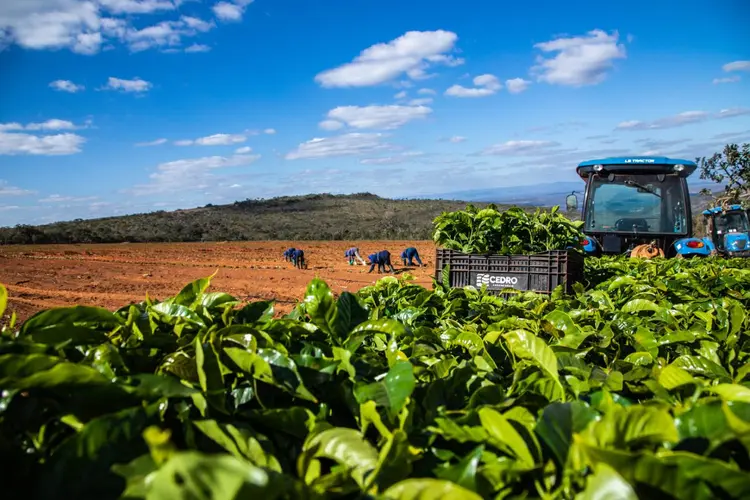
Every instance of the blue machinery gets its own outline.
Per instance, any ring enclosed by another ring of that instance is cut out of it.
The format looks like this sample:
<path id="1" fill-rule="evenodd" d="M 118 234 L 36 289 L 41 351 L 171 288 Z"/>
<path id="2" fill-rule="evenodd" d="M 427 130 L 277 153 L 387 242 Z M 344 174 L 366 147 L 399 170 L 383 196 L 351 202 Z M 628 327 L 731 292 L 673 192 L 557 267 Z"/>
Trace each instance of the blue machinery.
<path id="1" fill-rule="evenodd" d="M 707 209 L 702 213 L 706 222 L 708 236 L 703 238 L 704 243 L 717 253 L 726 257 L 750 257 L 750 224 L 748 212 L 739 205 L 731 205 L 727 207 L 715 207 Z"/>
<path id="2" fill-rule="evenodd" d="M 595 256 L 606 254 L 628 254 L 637 246 L 646 244 L 661 249 L 667 257 L 693 257 L 710 255 L 714 247 L 710 240 L 693 237 L 692 218 L 687 179 L 698 167 L 693 161 L 650 156 L 608 158 L 586 161 L 578 164 L 577 173 L 586 183 L 582 210 L 583 230 L 586 237 L 582 242 L 585 254 Z M 569 208 L 578 207 L 578 197 L 573 192 L 565 202 Z"/>

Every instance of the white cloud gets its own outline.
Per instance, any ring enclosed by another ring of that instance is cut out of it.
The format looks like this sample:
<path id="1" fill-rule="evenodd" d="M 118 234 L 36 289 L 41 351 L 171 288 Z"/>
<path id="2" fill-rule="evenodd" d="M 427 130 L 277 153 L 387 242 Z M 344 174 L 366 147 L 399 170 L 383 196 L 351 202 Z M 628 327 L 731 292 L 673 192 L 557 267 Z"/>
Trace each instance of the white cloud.
<path id="1" fill-rule="evenodd" d="M 422 88 L 418 90 L 418 94 L 425 95 L 436 95 L 437 93 L 435 90 L 427 88 Z"/>
<path id="2" fill-rule="evenodd" d="M 216 17 L 224 21 L 238 21 L 242 19 L 246 6 L 253 2 L 253 0 L 235 0 L 233 1 L 222 1 L 215 4 L 212 9 Z"/>
<path id="3" fill-rule="evenodd" d="M 361 87 L 377 85 L 390 81 L 405 74 L 412 79 L 421 79 L 427 77 L 426 71 L 431 65 L 440 64 L 452 66 L 462 64 L 463 60 L 450 55 L 458 38 L 456 34 L 448 31 L 439 30 L 435 31 L 410 31 L 390 42 L 376 44 L 364 50 L 351 62 L 320 73 L 314 79 L 324 88 L 343 87 Z"/>
<path id="4" fill-rule="evenodd" d="M 750 60 L 739 60 L 741 61 L 736 61 L 728 63 L 722 66 L 723 71 L 727 72 L 738 71 L 750 71 Z"/>
<path id="5" fill-rule="evenodd" d="M 349 156 L 356 156 L 394 148 L 391 144 L 381 142 L 385 135 L 380 133 L 350 133 L 328 138 L 315 138 L 301 144 L 294 150 L 288 153 L 285 158 L 289 160 L 304 159 L 310 159 L 334 157 Z"/>
<path id="6" fill-rule="evenodd" d="M 238 148 L 235 152 L 235 154 L 248 154 L 248 153 L 252 152 L 252 148 L 248 146 L 246 146 L 244 147 Z"/>
<path id="7" fill-rule="evenodd" d="M 53 194 L 49 196 L 38 200 L 39 203 L 76 203 L 92 201 L 100 199 L 96 196 L 84 197 L 80 197 L 64 196 L 57 194 Z"/>
<path id="8" fill-rule="evenodd" d="M 408 93 L 407 91 L 403 90 L 394 95 L 394 98 L 397 99 L 403 99 L 407 97 Z"/>
<path id="9" fill-rule="evenodd" d="M 80 152 L 80 146 L 85 142 L 84 138 L 78 135 L 70 133 L 42 136 L 23 133 L 10 133 L 0 132 L 0 155 L 67 155 Z"/>
<path id="10" fill-rule="evenodd" d="M 67 92 L 71 93 L 75 93 L 83 90 L 86 88 L 82 85 L 78 85 L 68 80 L 57 80 L 50 83 L 49 86 L 55 90 Z"/>
<path id="11" fill-rule="evenodd" d="M 318 125 L 321 129 L 329 131 L 333 131 L 341 129 L 345 125 L 339 121 L 335 120 L 322 120 Z"/>
<path id="12" fill-rule="evenodd" d="M 149 82 L 136 77 L 131 80 L 109 77 L 106 85 L 103 89 L 112 90 L 118 90 L 129 93 L 140 93 L 148 91 L 152 88 L 152 84 Z"/>
<path id="13" fill-rule="evenodd" d="M 260 155 L 235 154 L 229 157 L 215 156 L 179 160 L 163 163 L 157 166 L 156 171 L 150 175 L 150 183 L 138 185 L 127 192 L 140 196 L 169 192 L 180 192 L 189 190 L 206 189 L 215 183 L 214 171 L 225 168 L 246 166 L 250 165 L 260 159 Z"/>
<path id="14" fill-rule="evenodd" d="M 28 190 L 17 187 L 10 185 L 6 180 L 0 180 L 0 196 L 27 196 L 35 193 L 35 191 Z"/>
<path id="15" fill-rule="evenodd" d="M 740 81 L 742 77 L 738 76 L 731 76 L 733 77 L 718 78 L 714 78 L 712 82 L 714 84 L 735 83 Z"/>
<path id="16" fill-rule="evenodd" d="M 272 128 L 267 128 L 262 132 L 267 135 L 272 135 L 276 134 L 276 130 Z"/>
<path id="17" fill-rule="evenodd" d="M 95 54 L 110 42 L 118 41 L 129 45 L 132 50 L 144 50 L 150 47 L 179 44 L 181 37 L 190 36 L 205 32 L 214 27 L 214 23 L 185 15 L 178 19 L 166 21 L 139 30 L 132 27 L 130 16 L 174 11 L 182 0 L 25 0 L 0 2 L 0 36 L 6 44 L 14 43 L 26 49 L 45 50 L 66 48 L 80 54 Z"/>
<path id="18" fill-rule="evenodd" d="M 424 153 L 419 151 L 410 151 L 412 152 L 407 152 L 397 155 L 384 157 L 372 158 L 368 158 L 360 160 L 360 163 L 366 165 L 388 165 L 404 163 L 409 161 L 417 157 L 424 155 Z"/>
<path id="19" fill-rule="evenodd" d="M 616 31 L 610 35 L 601 30 L 593 30 L 584 36 L 560 38 L 545 42 L 533 45 L 545 53 L 557 53 L 549 59 L 542 56 L 537 57 L 537 65 L 532 68 L 532 72 L 537 75 L 537 80 L 545 83 L 577 87 L 587 85 L 594 85 L 600 83 L 606 79 L 607 73 L 613 66 L 616 59 L 626 59 L 626 51 L 624 45 L 618 43 L 619 35 Z"/>
<path id="20" fill-rule="evenodd" d="M 193 145 L 194 141 L 192 140 L 178 140 L 174 142 L 174 145 L 179 146 L 188 146 Z"/>
<path id="21" fill-rule="evenodd" d="M 480 153 L 482 155 L 503 155 L 512 156 L 516 155 L 529 156 L 549 154 L 551 149 L 559 146 L 559 143 L 552 141 L 526 140 L 513 140 L 491 146 Z"/>
<path id="22" fill-rule="evenodd" d="M 356 106 L 341 106 L 333 109 L 328 112 L 327 117 L 332 120 L 337 120 L 346 124 L 354 128 L 363 129 L 395 129 L 413 120 L 425 118 L 432 112 L 431 108 L 423 106 L 408 106 L 392 105 L 380 106 L 373 105 L 364 107 Z"/>
<path id="23" fill-rule="evenodd" d="M 207 45 L 199 44 L 192 44 L 184 49 L 184 52 L 189 53 L 200 53 L 209 52 L 211 49 L 211 47 Z"/>
<path id="24" fill-rule="evenodd" d="M 231 145 L 241 143 L 247 140 L 246 136 L 239 134 L 215 134 L 213 135 L 199 138 L 194 141 L 195 145 L 206 146 L 214 146 Z"/>
<path id="25" fill-rule="evenodd" d="M 0 131 L 18 131 L 22 130 L 37 131 L 46 131 L 73 130 L 80 128 L 71 122 L 66 120 L 55 119 L 51 119 L 44 122 L 30 123 L 25 126 L 17 122 L 0 124 Z"/>
<path id="26" fill-rule="evenodd" d="M 506 80 L 505 85 L 509 93 L 513 94 L 517 94 L 522 92 L 526 90 L 531 83 L 530 81 L 519 78 L 515 78 Z"/>
<path id="27" fill-rule="evenodd" d="M 168 140 L 164 138 L 160 138 L 155 140 L 147 142 L 136 143 L 135 146 L 142 147 L 155 146 L 165 144 Z"/>
<path id="28" fill-rule="evenodd" d="M 430 104 L 434 101 L 433 100 L 432 98 L 420 98 L 416 99 L 412 99 L 408 104 L 411 106 L 421 106 Z"/>
<path id="29" fill-rule="evenodd" d="M 464 142 L 468 139 L 466 137 L 460 136 L 453 136 L 448 139 L 448 142 L 455 143 L 459 143 Z"/>
<path id="30" fill-rule="evenodd" d="M 631 120 L 622 122 L 616 126 L 616 130 L 631 131 L 636 131 L 662 129 L 672 128 L 718 119 L 728 118 L 750 114 L 750 109 L 740 108 L 733 108 L 731 109 L 723 109 L 716 113 L 711 113 L 703 111 L 686 111 L 679 114 L 650 121 Z"/>
<path id="31" fill-rule="evenodd" d="M 474 88 L 468 88 L 457 84 L 452 86 L 445 91 L 445 95 L 464 98 L 486 97 L 494 94 L 503 88 L 498 79 L 494 75 L 488 74 L 484 74 L 478 76 L 473 79 Z"/>

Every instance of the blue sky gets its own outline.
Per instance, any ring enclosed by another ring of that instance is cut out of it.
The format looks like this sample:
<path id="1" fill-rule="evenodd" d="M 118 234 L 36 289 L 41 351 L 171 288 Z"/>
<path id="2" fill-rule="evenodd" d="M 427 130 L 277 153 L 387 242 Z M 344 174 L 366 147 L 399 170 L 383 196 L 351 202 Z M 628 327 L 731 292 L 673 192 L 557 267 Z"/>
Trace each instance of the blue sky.
<path id="1" fill-rule="evenodd" d="M 750 5 L 741 0 L 708 3 L 696 0 L 608 2 L 539 0 L 520 4 L 488 0 L 460 4 L 445 1 L 259 0 L 25 0 L 0 5 L 0 226 L 199 206 L 252 198 L 315 192 L 369 192 L 396 197 L 577 180 L 573 169 L 579 161 L 610 155 L 659 154 L 688 158 L 711 154 L 728 142 L 750 141 Z"/>

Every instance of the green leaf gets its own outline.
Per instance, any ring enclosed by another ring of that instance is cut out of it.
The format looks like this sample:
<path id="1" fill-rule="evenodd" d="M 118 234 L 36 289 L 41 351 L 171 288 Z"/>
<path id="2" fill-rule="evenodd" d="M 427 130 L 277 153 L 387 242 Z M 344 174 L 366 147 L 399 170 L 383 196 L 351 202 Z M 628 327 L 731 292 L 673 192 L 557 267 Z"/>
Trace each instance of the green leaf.
<path id="1" fill-rule="evenodd" d="M 382 381 L 376 382 L 369 384 L 356 386 L 354 390 L 354 396 L 359 404 L 363 404 L 368 401 L 374 401 L 377 405 L 385 408 L 391 418 L 395 418 L 404 406 L 414 390 L 416 384 L 411 363 L 407 361 L 400 361 L 393 366 Z"/>
<path id="2" fill-rule="evenodd" d="M 250 303 L 238 310 L 234 317 L 234 322 L 241 324 L 264 323 L 269 321 L 274 316 L 274 305 L 272 301 L 260 301 L 256 302 Z"/>
<path id="3" fill-rule="evenodd" d="M 0 319 L 2 318 L 5 312 L 7 306 L 8 296 L 7 288 L 0 283 Z"/>
<path id="4" fill-rule="evenodd" d="M 597 463 L 594 474 L 588 478 L 586 489 L 580 494 L 576 496 L 576 500 L 638 500 L 638 496 L 631 485 L 611 467 L 603 463 Z"/>
<path id="5" fill-rule="evenodd" d="M 564 470 L 573 441 L 573 435 L 584 431 L 590 423 L 597 418 L 596 412 L 583 403 L 578 401 L 567 403 L 554 403 L 545 407 L 535 429 L 536 433 L 551 452 L 560 473 Z"/>
<path id="6" fill-rule="evenodd" d="M 203 298 L 203 295 L 210 285 L 212 278 L 217 274 L 216 273 L 206 278 L 201 278 L 192 282 L 187 285 L 174 297 L 163 302 L 166 304 L 173 304 L 185 307 L 191 309 L 196 305 L 200 303 Z"/>
<path id="7" fill-rule="evenodd" d="M 611 448 L 625 450 L 646 446 L 677 442 L 679 438 L 675 423 L 667 411 L 659 408 L 646 406 L 631 406 L 617 408 L 607 413 L 599 420 L 591 424 L 583 434 L 589 442 L 600 448 Z"/>
<path id="8" fill-rule="evenodd" d="M 554 382 L 558 390 L 554 398 L 555 400 L 564 398 L 564 391 L 559 379 L 557 365 L 557 359 L 551 348 L 542 340 L 530 332 L 523 330 L 514 330 L 503 335 L 504 338 L 509 348 L 514 355 L 522 359 L 526 359 L 530 360 L 538 367 Z"/>
<path id="9" fill-rule="evenodd" d="M 477 492 L 477 486 L 476 477 L 479 464 L 484 452 L 484 446 L 480 445 L 473 450 L 457 463 L 453 465 L 445 465 L 434 472 L 438 478 L 450 481 L 462 487 L 472 491 Z"/>
<path id="10" fill-rule="evenodd" d="M 39 334 L 48 329 L 60 330 L 64 327 L 74 326 L 102 332 L 108 332 L 119 326 L 124 325 L 124 319 L 103 308 L 83 306 L 48 309 L 35 314 L 25 321 L 21 327 L 19 335 L 24 336 Z"/>
<path id="11" fill-rule="evenodd" d="M 259 467 L 275 470 L 280 472 L 281 468 L 275 457 L 267 451 L 258 439 L 255 432 L 250 429 L 236 426 L 228 423 L 220 423 L 214 420 L 193 421 L 193 423 L 200 431 L 234 456 L 241 459 L 245 459 Z"/>
<path id="12" fill-rule="evenodd" d="M 382 498 L 390 500 L 482 500 L 481 496 L 450 481 L 438 479 L 424 478 L 416 478 L 402 481 L 392 486 L 382 493 Z"/>
<path id="13" fill-rule="evenodd" d="M 302 450 L 309 456 L 315 458 L 323 457 L 333 460 L 350 471 L 352 477 L 360 487 L 364 487 L 367 475 L 378 466 L 379 455 L 377 451 L 358 431 L 349 428 L 335 427 L 310 436 L 306 441 Z M 305 477 L 304 471 L 300 471 L 300 476 Z"/>
<path id="14" fill-rule="evenodd" d="M 508 420 L 500 413 L 490 408 L 486 407 L 479 410 L 478 414 L 483 428 L 489 437 L 489 441 L 492 445 L 505 452 L 517 459 L 523 468 L 533 468 L 535 464 L 535 460 L 526 442 L 523 438 Z"/>

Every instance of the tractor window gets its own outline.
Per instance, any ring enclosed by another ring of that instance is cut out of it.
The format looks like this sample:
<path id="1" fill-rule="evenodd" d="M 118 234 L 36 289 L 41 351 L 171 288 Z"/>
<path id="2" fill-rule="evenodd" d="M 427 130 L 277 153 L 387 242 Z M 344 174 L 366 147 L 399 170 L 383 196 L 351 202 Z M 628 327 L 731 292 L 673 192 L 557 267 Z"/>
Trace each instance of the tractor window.
<path id="1" fill-rule="evenodd" d="M 745 233 L 749 231 L 748 225 L 747 214 L 744 212 L 730 212 L 717 217 L 716 226 L 717 232 L 721 233 L 734 232 Z"/>
<path id="2" fill-rule="evenodd" d="M 586 222 L 585 230 L 595 232 L 609 232 L 687 234 L 687 225 L 685 206 L 685 197 L 681 178 L 674 176 L 667 176 L 660 181 L 656 175 L 615 175 L 604 178 L 596 176 L 590 182 L 584 217 Z"/>

